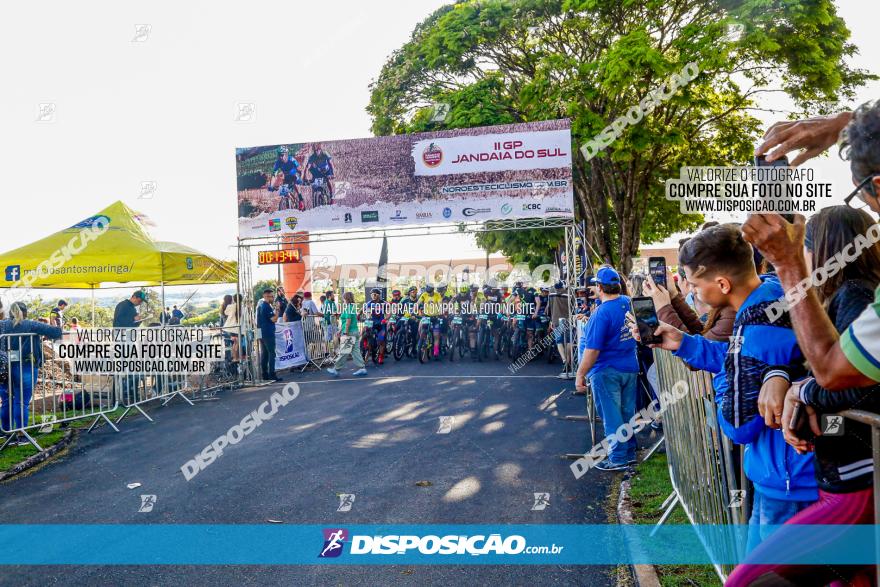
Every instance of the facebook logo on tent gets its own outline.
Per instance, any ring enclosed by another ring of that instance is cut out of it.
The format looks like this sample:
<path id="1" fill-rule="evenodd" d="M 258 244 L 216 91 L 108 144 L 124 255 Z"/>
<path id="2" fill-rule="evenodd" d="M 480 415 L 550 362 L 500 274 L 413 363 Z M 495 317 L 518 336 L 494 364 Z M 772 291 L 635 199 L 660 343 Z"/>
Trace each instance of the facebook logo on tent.
<path id="1" fill-rule="evenodd" d="M 21 276 L 21 272 L 20 265 L 8 265 L 5 270 L 5 280 L 8 282 L 14 282 L 19 280 Z"/>

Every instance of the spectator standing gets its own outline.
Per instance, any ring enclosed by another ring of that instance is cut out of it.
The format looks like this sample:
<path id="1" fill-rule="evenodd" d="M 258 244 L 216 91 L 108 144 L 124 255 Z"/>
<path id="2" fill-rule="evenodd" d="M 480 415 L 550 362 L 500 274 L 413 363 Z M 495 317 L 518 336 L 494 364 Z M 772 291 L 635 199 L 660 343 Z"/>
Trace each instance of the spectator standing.
<path id="1" fill-rule="evenodd" d="M 773 529 L 816 501 L 818 496 L 812 460 L 798 453 L 784 442 L 781 431 L 768 427 L 759 413 L 758 402 L 763 374 L 773 365 L 797 365 L 803 362 L 794 334 L 786 318 L 771 322 L 766 310 L 784 294 L 777 281 L 762 281 L 755 269 L 752 250 L 736 225 L 726 224 L 704 229 L 687 242 L 680 252 L 679 260 L 697 298 L 713 308 L 730 306 L 737 311 L 733 334 L 728 342 L 712 341 L 702 336 L 687 334 L 667 324 L 661 324 L 655 333 L 662 336 L 662 348 L 669 350 L 693 367 L 718 374 L 714 379 L 719 426 L 725 435 L 738 444 L 745 445 L 744 470 L 754 486 L 752 513 L 749 523 L 748 550 L 755 548 Z"/>
<path id="2" fill-rule="evenodd" d="M 613 268 L 603 267 L 597 271 L 596 277 L 590 281 L 597 285 L 597 292 L 601 303 L 593 312 L 586 326 L 585 335 L 580 343 L 581 358 L 576 377 L 576 388 L 582 392 L 586 392 L 586 377 L 589 376 L 591 387 L 601 414 L 605 436 L 610 439 L 610 451 L 605 460 L 594 466 L 598 469 L 608 471 L 624 470 L 636 462 L 636 439 L 632 438 L 625 442 L 617 441 L 616 431 L 635 415 L 638 366 L 636 355 L 636 343 L 626 323 L 626 315 L 631 310 L 630 298 L 621 294 L 621 278 Z"/>
<path id="3" fill-rule="evenodd" d="M 343 293 L 343 301 L 340 319 L 343 339 L 340 343 L 340 351 L 333 367 L 326 370 L 330 375 L 335 377 L 339 375 L 338 370 L 343 367 L 349 353 L 357 369 L 353 374 L 357 376 L 365 376 L 367 372 L 362 354 L 360 350 L 360 345 L 358 324 L 359 314 L 351 290 Z"/>
<path id="4" fill-rule="evenodd" d="M 69 326 L 70 331 L 75 331 L 79 329 L 78 319 L 74 316 L 70 321 L 70 328 Z"/>
<path id="5" fill-rule="evenodd" d="M 335 295 L 333 290 L 329 290 L 325 292 L 326 298 L 322 305 L 322 320 L 324 328 L 324 337 L 328 347 L 328 351 L 332 352 L 333 346 L 339 331 L 338 322 L 339 310 L 338 305 L 335 300 Z"/>
<path id="6" fill-rule="evenodd" d="M 62 335 L 62 328 L 27 319 L 27 308 L 23 302 L 14 302 L 10 307 L 10 319 L 0 320 L 0 335 L 13 334 L 34 336 L 14 336 L 3 339 L 1 351 L 8 354 L 3 360 L 9 360 L 9 369 L 8 378 L 4 383 L 0 383 L 0 427 L 4 432 L 23 427 L 29 420 L 28 410 L 38 372 L 43 360 L 42 344 L 40 337 L 59 339 Z"/>
<path id="7" fill-rule="evenodd" d="M 820 387 L 811 376 L 789 387 L 792 373 L 784 367 L 771 369 L 765 376 L 758 407 L 768 426 L 779 428 L 783 422 L 790 422 L 795 404 L 802 403 L 808 415 L 809 430 L 786 430 L 785 438 L 796 449 L 809 451 L 809 438 L 816 434 L 813 446 L 820 500 L 786 522 L 786 526 L 760 546 L 754 554 L 758 558 L 784 549 L 787 543 L 796 542 L 804 553 L 812 552 L 810 542 L 796 541 L 787 536 L 788 525 L 809 524 L 829 526 L 874 523 L 873 490 L 873 458 L 869 425 L 850 420 L 840 425 L 840 434 L 825 435 L 819 420 L 820 414 L 832 414 L 852 408 L 874 412 L 880 411 L 880 385 L 831 392 Z M 845 332 L 854 319 L 872 302 L 874 289 L 880 284 L 880 244 L 874 243 L 816 289 L 819 297 L 839 333 Z M 814 271 L 845 249 L 861 235 L 866 234 L 874 223 L 867 213 L 844 206 L 823 209 L 806 224 L 805 252 L 807 263 Z M 730 576 L 729 585 L 749 585 L 762 576 L 774 576 L 796 585 L 825 585 L 841 580 L 849 584 L 871 584 L 872 567 L 829 565 L 778 565 L 752 564 L 747 560 Z M 824 533 L 822 545 L 831 540 L 833 531 Z M 817 558 L 821 558 L 820 545 L 815 547 Z"/>
<path id="8" fill-rule="evenodd" d="M 229 335 L 232 341 L 232 362 L 237 364 L 240 360 L 240 323 L 241 301 L 241 295 L 237 293 L 231 297 L 231 303 L 225 305 L 222 314 L 224 316 L 223 327 L 224 331 Z"/>
<path id="9" fill-rule="evenodd" d="M 297 294 L 295 294 L 287 305 L 284 314 L 284 322 L 291 322 L 302 321 L 304 312 L 303 305 L 303 299 Z"/>
<path id="10" fill-rule="evenodd" d="M 169 322 L 170 325 L 180 325 L 182 320 L 184 319 L 185 315 L 176 305 L 174 305 L 171 314 L 171 318 Z"/>
<path id="11" fill-rule="evenodd" d="M 59 328 L 63 328 L 64 320 L 63 314 L 68 304 L 65 300 L 61 299 L 54 308 L 50 311 L 50 315 L 49 320 L 50 325 L 55 326 Z"/>
<path id="12" fill-rule="evenodd" d="M 233 299 L 231 294 L 226 294 L 223 298 L 219 310 L 219 320 L 221 328 L 224 326 L 227 318 L 226 313 L 226 308 L 232 303 Z"/>
<path id="13" fill-rule="evenodd" d="M 257 326 L 260 331 L 261 349 L 261 375 L 264 380 L 280 381 L 282 379 L 275 374 L 275 327 L 278 317 L 275 306 L 274 294 L 272 288 L 268 288 L 263 291 L 263 298 L 258 304 L 256 310 L 256 318 Z"/>
<path id="14" fill-rule="evenodd" d="M 305 315 L 313 316 L 317 316 L 321 314 L 320 310 L 319 310 L 317 305 L 314 301 L 312 297 L 312 292 L 306 291 L 303 295 L 302 307 L 305 312 Z"/>
<path id="15" fill-rule="evenodd" d="M 113 324 L 113 328 L 137 328 L 144 319 L 138 312 L 138 307 L 145 302 L 147 297 L 145 291 L 139 290 L 133 293 L 129 299 L 123 300 L 117 304 L 114 311 Z"/>
<path id="16" fill-rule="evenodd" d="M 549 319 L 557 349 L 563 361 L 563 371 L 559 374 L 559 378 L 570 379 L 570 368 L 572 344 L 572 336 L 569 312 L 569 300 L 564 283 L 560 281 L 554 284 L 554 291 L 549 297 L 547 315 Z"/>
<path id="17" fill-rule="evenodd" d="M 171 312 L 169 307 L 165 307 L 164 311 L 162 314 L 160 322 L 164 325 L 166 325 L 170 324 L 171 318 Z"/>

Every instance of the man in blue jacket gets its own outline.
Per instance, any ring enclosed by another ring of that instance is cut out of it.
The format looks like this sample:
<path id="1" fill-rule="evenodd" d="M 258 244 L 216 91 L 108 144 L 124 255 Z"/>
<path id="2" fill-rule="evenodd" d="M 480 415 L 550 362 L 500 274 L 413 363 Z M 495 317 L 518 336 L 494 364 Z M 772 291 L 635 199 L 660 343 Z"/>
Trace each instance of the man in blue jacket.
<path id="1" fill-rule="evenodd" d="M 685 244 L 679 254 L 679 262 L 684 267 L 687 280 L 698 299 L 714 308 L 730 305 L 737 311 L 733 334 L 728 342 L 710 341 L 699 335 L 689 335 L 663 323 L 655 332 L 663 337 L 661 348 L 669 350 L 695 368 L 719 374 L 714 380 L 720 428 L 732 441 L 745 446 L 744 457 L 745 472 L 754 485 L 753 507 L 749 531 L 749 549 L 755 548 L 773 529 L 766 526 L 779 525 L 817 500 L 818 496 L 811 455 L 800 455 L 784 441 L 782 432 L 768 427 L 758 412 L 758 399 L 764 373 L 773 365 L 802 366 L 803 360 L 787 314 L 771 323 L 765 309 L 784 293 L 777 280 L 763 280 L 757 274 L 750 245 L 746 243 L 738 226 L 726 223 L 703 230 Z"/>

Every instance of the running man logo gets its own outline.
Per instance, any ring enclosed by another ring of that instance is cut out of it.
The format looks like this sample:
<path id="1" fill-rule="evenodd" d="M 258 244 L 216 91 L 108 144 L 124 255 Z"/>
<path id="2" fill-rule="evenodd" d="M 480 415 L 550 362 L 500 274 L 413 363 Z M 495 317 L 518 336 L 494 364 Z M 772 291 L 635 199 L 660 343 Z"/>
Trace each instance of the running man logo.
<path id="1" fill-rule="evenodd" d="M 294 345 L 292 333 L 290 329 L 286 329 L 282 332 L 284 333 L 285 343 L 286 347 L 285 354 L 292 353 L 294 350 Z"/>
<path id="2" fill-rule="evenodd" d="M 541 511 L 546 509 L 550 504 L 549 499 L 550 493 L 534 493 L 534 503 L 531 509 L 533 511 Z"/>
<path id="3" fill-rule="evenodd" d="M 739 508 L 743 507 L 744 502 L 745 498 L 745 490 L 730 490 L 730 494 L 731 500 L 728 507 L 731 508 Z"/>
<path id="4" fill-rule="evenodd" d="M 842 416 L 831 414 L 822 414 L 822 426 L 823 436 L 842 436 L 844 433 L 844 417 Z"/>
<path id="5" fill-rule="evenodd" d="M 349 534 L 347 530 L 343 529 L 323 529 L 324 540 L 323 544 L 323 548 L 318 558 L 333 558 L 338 557 L 342 554 L 344 545 L 348 538 Z"/>
<path id="6" fill-rule="evenodd" d="M 141 495 L 141 504 L 138 512 L 151 512 L 155 505 L 157 499 L 157 495 Z"/>
<path id="7" fill-rule="evenodd" d="M 437 434 L 448 434 L 451 432 L 455 422 L 454 416 L 443 416 L 439 418 L 440 422 Z"/>
<path id="8" fill-rule="evenodd" d="M 337 512 L 347 512 L 351 510 L 356 497 L 355 494 L 339 494 L 340 503 Z"/>
<path id="9" fill-rule="evenodd" d="M 20 265 L 8 265 L 5 270 L 5 280 L 8 282 L 14 282 L 19 280 L 21 275 L 21 269 Z"/>

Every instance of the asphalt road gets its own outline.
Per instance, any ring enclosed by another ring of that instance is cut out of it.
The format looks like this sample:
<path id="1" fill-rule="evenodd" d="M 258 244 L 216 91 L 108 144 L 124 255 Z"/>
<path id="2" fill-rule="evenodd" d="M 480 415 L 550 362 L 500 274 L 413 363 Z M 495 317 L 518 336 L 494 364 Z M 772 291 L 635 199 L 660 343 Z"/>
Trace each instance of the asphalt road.
<path id="1" fill-rule="evenodd" d="M 301 395 L 187 483 L 179 467 L 281 388 L 282 384 L 221 393 L 218 400 L 202 401 L 191 407 L 179 401 L 151 411 L 155 423 L 139 418 L 123 422 L 119 435 L 106 428 L 80 438 L 68 453 L 31 474 L 0 485 L 3 523 L 50 523 L 263 524 L 272 519 L 288 524 L 565 524 L 606 523 L 605 502 L 614 474 L 595 471 L 576 481 L 561 455 L 588 448 L 587 423 L 561 420 L 564 415 L 584 413 L 584 400 L 570 395 L 574 383 L 555 379 L 559 365 L 531 364 L 512 376 L 504 363 L 394 363 L 371 370 L 367 378 L 352 378 L 350 368 L 336 381 L 323 373 L 287 375 L 301 386 Z M 502 585 L 611 585 L 610 568 L 546 566 L 272 566 L 3 567 L 0 585 L 231 585 L 444 585 L 480 582 Z M 536 491 L 550 493 L 550 506 L 542 511 L 532 511 Z M 351 512 L 338 512 L 339 493 L 356 494 Z M 139 512 L 141 494 L 157 495 L 153 512 Z M 455 418 L 448 434 L 438 434 L 442 416 Z M 133 481 L 143 485 L 132 491 L 125 486 Z"/>

